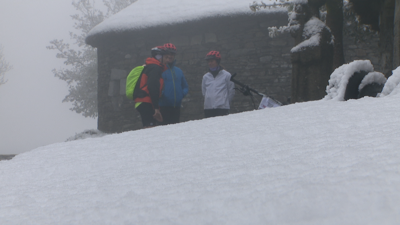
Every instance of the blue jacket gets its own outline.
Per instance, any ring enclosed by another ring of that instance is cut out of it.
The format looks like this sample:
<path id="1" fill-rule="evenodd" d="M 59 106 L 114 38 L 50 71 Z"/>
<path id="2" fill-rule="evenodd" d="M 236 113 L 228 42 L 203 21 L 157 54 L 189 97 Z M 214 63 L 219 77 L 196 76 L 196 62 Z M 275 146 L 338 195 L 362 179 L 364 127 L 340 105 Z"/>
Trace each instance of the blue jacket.
<path id="1" fill-rule="evenodd" d="M 161 98 L 159 102 L 159 106 L 165 106 L 180 107 L 183 98 L 187 95 L 188 91 L 188 85 L 181 69 L 175 66 L 175 60 L 171 65 L 167 65 L 168 69 L 164 71 L 162 75 L 164 82 L 164 87 Z"/>

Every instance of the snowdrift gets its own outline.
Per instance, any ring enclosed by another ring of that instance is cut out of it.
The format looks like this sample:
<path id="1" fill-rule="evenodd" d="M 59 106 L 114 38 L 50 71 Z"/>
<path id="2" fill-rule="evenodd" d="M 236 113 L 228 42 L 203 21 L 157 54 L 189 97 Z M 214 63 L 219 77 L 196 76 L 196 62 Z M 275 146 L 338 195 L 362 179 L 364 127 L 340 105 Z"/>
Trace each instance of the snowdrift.
<path id="1" fill-rule="evenodd" d="M 326 89 L 327 94 L 323 99 L 328 100 L 345 101 L 351 99 L 359 99 L 366 96 L 375 97 L 384 97 L 393 94 L 393 95 L 398 93 L 400 89 L 400 67 L 394 70 L 392 74 L 388 79 L 380 72 L 375 72 L 372 63 L 368 60 L 356 60 L 350 63 L 342 65 L 333 72 L 330 77 L 329 84 Z"/>
<path id="2" fill-rule="evenodd" d="M 393 94 L 382 98 L 366 97 L 358 100 L 340 101 L 316 101 L 213 118 L 95 138 L 59 143 L 43 147 L 18 155 L 13 160 L 0 162 L 0 224 L 206 224 L 323 224 L 327 225 L 348 224 L 400 224 L 400 218 L 400 116 L 400 94 Z"/>

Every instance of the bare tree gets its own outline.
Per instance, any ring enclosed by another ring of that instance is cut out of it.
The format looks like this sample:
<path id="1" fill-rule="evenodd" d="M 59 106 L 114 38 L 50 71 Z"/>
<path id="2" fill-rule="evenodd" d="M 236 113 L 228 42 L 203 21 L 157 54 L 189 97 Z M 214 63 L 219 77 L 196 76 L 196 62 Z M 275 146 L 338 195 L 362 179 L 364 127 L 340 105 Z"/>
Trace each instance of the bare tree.
<path id="1" fill-rule="evenodd" d="M 8 81 L 5 78 L 5 73 L 12 69 L 12 67 L 5 59 L 3 53 L 3 48 L 0 44 L 0 85 L 4 84 Z"/>
<path id="2" fill-rule="evenodd" d="M 73 47 L 68 43 L 57 39 L 50 41 L 51 45 L 46 48 L 57 51 L 56 57 L 64 60 L 65 68 L 57 69 L 53 69 L 54 75 L 60 79 L 66 81 L 69 87 L 69 94 L 63 100 L 63 102 L 70 102 L 74 105 L 70 110 L 74 111 L 86 117 L 97 117 L 97 50 L 93 48 L 85 43 L 85 39 L 90 30 L 107 18 L 123 9 L 137 0 L 103 0 L 103 3 L 106 8 L 106 13 L 97 8 L 94 0 L 79 0 L 71 2 L 78 12 L 70 17 L 74 20 L 75 31 L 70 32 L 70 37 L 74 42 Z"/>

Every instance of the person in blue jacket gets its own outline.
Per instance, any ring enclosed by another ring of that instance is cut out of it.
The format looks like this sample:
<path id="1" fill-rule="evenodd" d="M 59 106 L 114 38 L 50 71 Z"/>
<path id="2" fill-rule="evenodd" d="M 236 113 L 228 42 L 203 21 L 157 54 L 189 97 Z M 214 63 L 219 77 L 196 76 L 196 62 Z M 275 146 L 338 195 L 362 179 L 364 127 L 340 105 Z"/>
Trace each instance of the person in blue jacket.
<path id="1" fill-rule="evenodd" d="M 161 98 L 159 102 L 160 109 L 163 119 L 163 125 L 179 123 L 180 119 L 180 112 L 182 100 L 188 93 L 188 85 L 183 73 L 181 69 L 175 66 L 176 62 L 175 57 L 177 50 L 175 46 L 171 43 L 163 44 L 166 51 L 168 61 L 166 64 L 168 68 L 164 71 L 162 75 L 164 82 L 164 87 Z"/>

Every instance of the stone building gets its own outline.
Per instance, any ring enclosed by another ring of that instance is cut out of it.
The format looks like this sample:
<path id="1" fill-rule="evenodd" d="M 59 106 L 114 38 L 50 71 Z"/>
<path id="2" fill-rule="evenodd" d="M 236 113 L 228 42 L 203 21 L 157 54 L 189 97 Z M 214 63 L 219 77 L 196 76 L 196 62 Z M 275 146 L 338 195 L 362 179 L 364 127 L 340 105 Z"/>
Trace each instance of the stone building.
<path id="1" fill-rule="evenodd" d="M 204 57 L 209 50 L 217 50 L 221 52 L 222 58 L 221 64 L 231 73 L 237 73 L 236 79 L 265 94 L 273 97 L 285 104 L 290 103 L 291 89 L 291 75 L 292 71 L 290 51 L 294 45 L 294 41 L 288 33 L 275 38 L 270 38 L 268 34 L 268 27 L 287 25 L 288 20 L 287 11 L 283 9 L 273 10 L 263 10 L 257 13 L 252 13 L 248 6 L 240 1 L 205 0 L 191 1 L 180 0 L 184 10 L 173 10 L 175 6 L 168 5 L 168 1 L 160 0 L 139 0 L 130 6 L 97 26 L 88 35 L 86 42 L 97 49 L 98 55 L 98 129 L 104 132 L 120 132 L 142 128 L 139 115 L 134 108 L 134 102 L 125 98 L 125 81 L 129 72 L 135 67 L 143 64 L 145 59 L 150 56 L 150 48 L 167 43 L 174 43 L 178 48 L 177 65 L 184 73 L 189 85 L 189 93 L 184 100 L 181 115 L 181 122 L 203 118 L 203 98 L 201 92 L 201 83 L 202 77 L 207 71 L 207 67 Z M 231 107 L 231 113 L 235 113 L 253 110 L 254 106 L 250 98 L 237 91 Z M 367 50 L 362 50 L 361 55 L 356 46 L 345 53 L 347 61 L 367 58 L 364 54 Z M 260 98 L 255 95 L 255 105 L 258 106 Z M 348 39 L 348 46 L 354 46 L 353 42 Z M 158 3 L 156 10 L 151 3 Z M 376 43 L 366 44 L 369 48 Z M 166 12 L 171 14 L 161 15 Z M 153 17 L 147 15 L 158 15 Z M 370 57 L 374 59 L 373 53 Z"/>
<path id="2" fill-rule="evenodd" d="M 223 7 L 212 14 L 193 19 L 167 24 L 157 23 L 147 27 L 129 27 L 118 30 L 114 28 L 113 21 L 125 20 L 125 14 L 134 12 L 142 2 L 149 2 L 139 0 L 118 14 L 94 28 L 86 39 L 87 43 L 97 48 L 98 54 L 98 129 L 107 132 L 118 132 L 140 128 L 141 122 L 132 102 L 125 97 L 125 80 L 130 70 L 139 65 L 143 64 L 145 59 L 150 56 L 150 49 L 155 46 L 170 42 L 176 45 L 178 51 L 177 58 L 177 66 L 182 69 L 189 85 L 189 93 L 184 100 L 181 115 L 181 121 L 185 121 L 203 118 L 203 101 L 201 91 L 201 83 L 202 77 L 207 71 L 207 66 L 204 57 L 211 50 L 219 50 L 223 58 L 221 64 L 232 73 L 237 73 L 237 79 L 262 93 L 273 96 L 285 104 L 290 94 L 290 81 L 291 69 L 289 52 L 293 42 L 289 35 L 274 39 L 269 38 L 267 27 L 272 26 L 281 26 L 287 24 L 287 12 L 280 10 L 272 12 L 265 11 L 255 14 L 249 9 L 248 4 L 242 4 L 238 10 Z M 242 112 L 254 109 L 253 104 L 249 97 L 243 96 L 237 91 L 230 113 Z M 255 103 L 257 107 L 260 99 L 255 97 Z M 212 3 L 208 7 L 212 8 L 219 7 Z M 227 1 L 209 1 L 221 4 Z M 135 23 L 135 17 L 131 22 Z"/>

